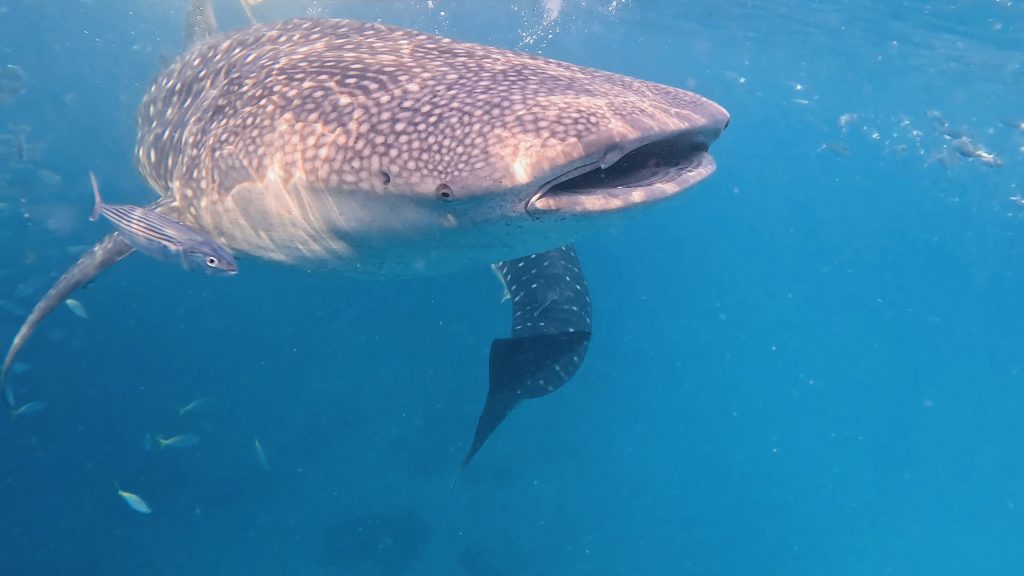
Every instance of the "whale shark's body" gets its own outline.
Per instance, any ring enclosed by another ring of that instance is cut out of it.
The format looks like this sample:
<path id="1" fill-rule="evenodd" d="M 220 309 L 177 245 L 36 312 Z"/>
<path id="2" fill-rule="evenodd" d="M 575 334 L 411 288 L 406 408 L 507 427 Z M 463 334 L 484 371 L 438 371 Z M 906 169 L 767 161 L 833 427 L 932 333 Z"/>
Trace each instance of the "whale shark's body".
<path id="1" fill-rule="evenodd" d="M 521 53 L 466 43 L 385 25 L 341 20 L 303 19 L 255 26 L 224 36 L 192 33 L 196 43 L 162 72 L 140 105 L 136 160 L 141 171 L 160 197 L 151 207 L 207 233 L 232 250 L 283 263 L 329 267 L 353 274 L 430 274 L 494 263 L 514 304 L 512 337 L 494 341 L 491 352 L 491 389 L 468 460 L 520 399 L 544 395 L 564 384 L 580 366 L 590 338 L 590 301 L 577 256 L 569 244 L 581 234 L 608 224 L 610 215 L 676 194 L 705 178 L 716 168 L 707 149 L 729 123 L 728 113 L 713 102 L 687 91 Z M 132 251 L 115 233 L 102 240 L 67 272 L 33 310 L 11 346 L 3 375 L 35 326 L 71 292 Z"/>

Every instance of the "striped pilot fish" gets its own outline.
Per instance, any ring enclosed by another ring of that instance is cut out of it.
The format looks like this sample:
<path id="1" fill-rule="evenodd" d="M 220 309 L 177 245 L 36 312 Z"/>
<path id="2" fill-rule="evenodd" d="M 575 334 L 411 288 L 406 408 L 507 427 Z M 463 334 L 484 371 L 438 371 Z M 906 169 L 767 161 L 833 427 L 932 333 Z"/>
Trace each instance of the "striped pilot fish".
<path id="1" fill-rule="evenodd" d="M 105 204 L 102 200 L 95 175 L 90 171 L 90 178 L 94 195 L 95 205 L 90 219 L 95 222 L 101 214 L 111 221 L 124 240 L 138 251 L 162 261 L 180 261 L 187 270 L 214 275 L 237 273 L 237 263 L 233 255 L 223 246 L 210 236 L 196 229 L 150 209 L 131 205 L 117 205 Z"/>

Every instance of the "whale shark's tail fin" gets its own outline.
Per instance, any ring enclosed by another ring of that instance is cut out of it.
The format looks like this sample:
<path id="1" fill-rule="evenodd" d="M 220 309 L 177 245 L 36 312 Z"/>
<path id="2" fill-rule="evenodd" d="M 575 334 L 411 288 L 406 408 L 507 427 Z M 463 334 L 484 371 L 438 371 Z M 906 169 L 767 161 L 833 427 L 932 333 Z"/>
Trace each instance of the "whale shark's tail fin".
<path id="1" fill-rule="evenodd" d="M 555 333 L 517 338 L 497 339 L 492 342 L 490 355 L 489 388 L 485 404 L 479 419 L 472 444 L 462 463 L 464 469 L 498 426 L 522 400 L 541 397 L 553 391 L 569 380 L 576 370 L 565 372 L 559 368 L 567 363 L 579 367 L 579 361 L 572 361 L 573 356 L 582 360 L 590 339 L 590 332 Z"/>
<path id="2" fill-rule="evenodd" d="M 18 331 L 9 348 L 0 373 L 0 388 L 8 405 L 13 405 L 14 401 L 13 393 L 5 381 L 17 354 L 44 318 L 62 303 L 78 288 L 88 283 L 104 270 L 116 263 L 132 252 L 133 248 L 116 234 L 116 232 L 108 235 L 87 252 L 62 276 L 56 282 L 35 306 Z"/>
<path id="3" fill-rule="evenodd" d="M 583 362 L 591 336 L 591 307 L 588 289 L 573 247 L 568 245 L 550 251 L 496 264 L 494 268 L 501 278 L 513 303 L 512 337 L 494 340 L 491 345 L 488 395 L 477 426 L 472 444 L 464 459 L 460 470 L 465 468 L 498 426 L 522 400 L 544 396 L 558 389 L 572 378 Z"/>

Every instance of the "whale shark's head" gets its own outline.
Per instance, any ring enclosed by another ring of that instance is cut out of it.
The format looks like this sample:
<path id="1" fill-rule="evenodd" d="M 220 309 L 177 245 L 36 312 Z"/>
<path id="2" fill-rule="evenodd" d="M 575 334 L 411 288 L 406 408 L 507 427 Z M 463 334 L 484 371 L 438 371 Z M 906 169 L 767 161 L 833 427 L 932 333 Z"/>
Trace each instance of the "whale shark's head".
<path id="1" fill-rule="evenodd" d="M 507 217 L 521 216 L 533 222 L 587 220 L 676 195 L 710 175 L 716 167 L 708 149 L 728 125 L 729 113 L 713 102 L 689 92 L 591 70 L 574 69 L 581 77 L 572 82 L 560 82 L 550 78 L 538 86 L 547 92 L 512 113 L 488 118 L 486 136 L 477 150 L 480 168 L 450 178 L 452 189 L 463 188 L 469 197 L 509 198 Z"/>
<path id="2" fill-rule="evenodd" d="M 606 215 L 675 195 L 708 176 L 716 167 L 707 150 L 729 123 L 728 113 L 714 102 L 684 90 L 515 52 L 460 42 L 400 28 L 341 20 L 296 20 L 255 27 L 205 42 L 179 58 L 156 82 L 141 106 L 138 158 L 142 171 L 160 193 L 175 196 L 188 221 L 215 234 L 232 248 L 281 261 L 325 262 L 370 273 L 393 271 L 436 271 L 506 259 L 565 244 Z"/>

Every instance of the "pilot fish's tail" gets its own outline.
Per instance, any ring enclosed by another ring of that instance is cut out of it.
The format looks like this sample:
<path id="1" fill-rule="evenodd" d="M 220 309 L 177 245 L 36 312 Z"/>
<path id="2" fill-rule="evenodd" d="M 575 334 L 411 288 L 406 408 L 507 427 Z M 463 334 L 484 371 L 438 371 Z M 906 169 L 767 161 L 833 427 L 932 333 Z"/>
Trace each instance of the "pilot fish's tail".
<path id="1" fill-rule="evenodd" d="M 17 354 L 42 321 L 47 316 L 71 295 L 75 290 L 89 282 L 106 269 L 119 261 L 132 252 L 133 248 L 116 234 L 116 232 L 108 235 L 80 258 L 50 289 L 35 306 L 18 331 L 9 348 L 0 373 L 0 385 L 6 403 L 11 407 L 14 403 L 14 398 L 10 388 L 7 384 L 7 377 Z"/>

